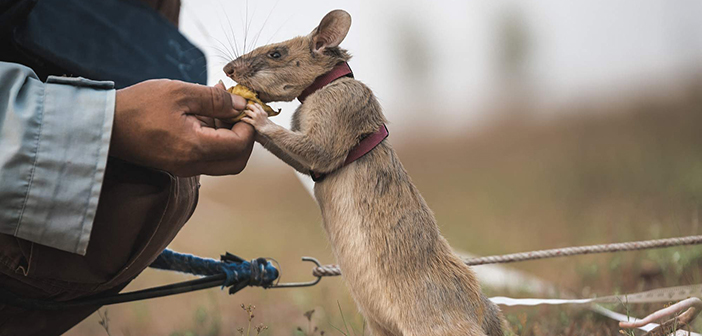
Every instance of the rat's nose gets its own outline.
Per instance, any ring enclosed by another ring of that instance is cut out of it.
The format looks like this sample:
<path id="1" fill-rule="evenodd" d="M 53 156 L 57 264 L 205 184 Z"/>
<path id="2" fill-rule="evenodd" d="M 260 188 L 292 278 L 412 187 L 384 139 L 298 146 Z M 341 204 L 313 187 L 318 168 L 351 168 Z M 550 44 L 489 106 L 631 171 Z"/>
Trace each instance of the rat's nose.
<path id="1" fill-rule="evenodd" d="M 232 76 L 235 70 L 233 63 L 233 61 L 225 65 L 223 69 L 227 76 Z"/>

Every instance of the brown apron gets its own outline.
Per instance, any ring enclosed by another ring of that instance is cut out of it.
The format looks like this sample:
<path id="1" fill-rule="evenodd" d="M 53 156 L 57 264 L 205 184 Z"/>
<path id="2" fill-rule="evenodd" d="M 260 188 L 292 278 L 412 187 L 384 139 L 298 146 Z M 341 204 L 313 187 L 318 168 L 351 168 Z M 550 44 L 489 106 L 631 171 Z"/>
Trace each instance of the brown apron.
<path id="1" fill-rule="evenodd" d="M 109 158 L 95 219 L 86 255 L 82 256 L 37 244 L 8 235 L 0 234 L 0 287 L 23 297 L 56 300 L 68 300 L 100 293 L 117 293 L 146 268 L 174 238 L 193 212 L 197 203 L 199 183 L 197 178 L 177 178 L 165 172 L 138 166 L 113 158 Z M 87 307 L 54 311 L 29 310 L 0 304 L 0 336 L 42 335 L 60 335 L 96 311 L 100 307 Z M 180 6 L 179 0 L 144 0 L 177 25 Z"/>
<path id="2" fill-rule="evenodd" d="M 108 163 L 101 195 L 86 255 L 82 256 L 33 243 L 7 235 L 0 235 L 0 287 L 24 297 L 58 300 L 68 300 L 104 292 L 118 292 L 147 267 L 174 238 L 195 209 L 198 195 L 198 178 L 176 178 L 167 173 L 133 165 L 111 158 Z M 0 305 L 0 335 L 60 335 L 99 308 L 93 307 L 56 311 L 33 311 Z"/>

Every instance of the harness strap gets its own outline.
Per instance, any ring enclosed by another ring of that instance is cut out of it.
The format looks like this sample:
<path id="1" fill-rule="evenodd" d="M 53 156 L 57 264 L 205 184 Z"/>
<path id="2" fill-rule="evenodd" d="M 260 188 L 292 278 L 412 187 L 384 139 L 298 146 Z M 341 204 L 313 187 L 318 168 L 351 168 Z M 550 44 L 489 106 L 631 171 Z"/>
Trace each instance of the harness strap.
<path id="1" fill-rule="evenodd" d="M 296 98 L 303 104 L 308 96 L 339 78 L 346 77 L 354 78 L 353 73 L 347 62 L 340 62 L 330 71 L 316 78 L 314 82 L 308 87 Z M 383 124 L 377 131 L 364 137 L 355 147 L 350 150 L 344 163 L 340 168 L 349 164 L 362 157 L 380 144 L 389 134 L 387 127 Z M 318 182 L 323 180 L 329 173 L 320 173 L 309 171 L 313 181 Z"/>
<path id="2" fill-rule="evenodd" d="M 387 127 L 383 124 L 378 131 L 369 135 L 364 138 L 354 147 L 350 150 L 344 163 L 340 168 L 345 166 L 359 159 L 371 151 L 390 135 Z M 323 180 L 328 174 L 309 171 L 313 181 L 318 182 Z"/>
<path id="3" fill-rule="evenodd" d="M 300 103 L 305 103 L 304 102 L 308 96 L 325 86 L 337 79 L 344 77 L 349 77 L 354 78 L 353 73 L 350 67 L 347 62 L 341 62 L 336 65 L 333 69 L 326 73 L 316 78 L 314 82 L 308 87 L 297 97 Z"/>

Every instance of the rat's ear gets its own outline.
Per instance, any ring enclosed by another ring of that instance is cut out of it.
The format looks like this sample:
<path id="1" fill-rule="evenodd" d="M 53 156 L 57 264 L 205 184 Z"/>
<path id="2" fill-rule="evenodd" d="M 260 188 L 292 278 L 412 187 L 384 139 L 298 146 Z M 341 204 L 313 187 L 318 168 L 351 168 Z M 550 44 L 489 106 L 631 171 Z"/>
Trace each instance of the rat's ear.
<path id="1" fill-rule="evenodd" d="M 318 27 L 314 29 L 310 35 L 311 39 L 311 47 L 314 52 L 322 52 L 325 48 L 336 47 L 341 43 L 348 33 L 351 23 L 351 18 L 350 14 L 343 10 L 333 10 L 326 15 L 321 21 Z"/>

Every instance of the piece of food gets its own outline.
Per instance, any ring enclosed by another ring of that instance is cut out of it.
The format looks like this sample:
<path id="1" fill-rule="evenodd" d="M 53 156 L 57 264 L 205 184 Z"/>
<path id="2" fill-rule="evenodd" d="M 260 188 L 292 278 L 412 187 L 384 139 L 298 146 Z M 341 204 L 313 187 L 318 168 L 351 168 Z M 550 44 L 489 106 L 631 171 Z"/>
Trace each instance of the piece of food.
<path id="1" fill-rule="evenodd" d="M 274 116 L 278 115 L 281 111 L 279 108 L 278 111 L 273 110 L 271 107 L 264 103 L 257 97 L 256 93 L 251 90 L 243 85 L 237 84 L 236 86 L 232 87 L 227 90 L 229 93 L 237 95 L 243 98 L 247 99 L 248 103 L 257 103 L 262 106 L 265 112 L 270 116 Z M 244 111 L 240 115 L 233 119 L 234 122 L 241 120 L 245 115 Z"/>

